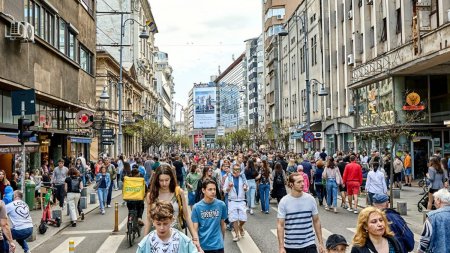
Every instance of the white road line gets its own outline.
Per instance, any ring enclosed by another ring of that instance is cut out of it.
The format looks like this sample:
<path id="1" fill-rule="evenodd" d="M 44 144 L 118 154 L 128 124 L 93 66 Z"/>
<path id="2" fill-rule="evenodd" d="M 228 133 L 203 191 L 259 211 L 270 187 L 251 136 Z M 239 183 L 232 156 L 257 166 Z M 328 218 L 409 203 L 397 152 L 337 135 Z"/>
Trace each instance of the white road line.
<path id="1" fill-rule="evenodd" d="M 117 252 L 118 249 L 122 241 L 125 237 L 125 235 L 112 235 L 107 238 L 96 252 L 97 253 L 106 253 Z"/>
<path id="2" fill-rule="evenodd" d="M 275 236 L 276 237 L 278 238 L 277 235 L 277 229 L 272 229 L 270 230 Z"/>
<path id="3" fill-rule="evenodd" d="M 85 238 L 86 237 L 70 237 L 68 238 L 56 248 L 49 253 L 69 253 L 69 241 L 72 240 L 74 241 L 74 245 L 75 247 L 81 243 Z"/>
<path id="4" fill-rule="evenodd" d="M 237 245 L 240 250 L 240 252 L 244 252 L 261 253 L 261 252 L 249 234 L 248 231 L 244 230 L 245 232 L 245 233 L 244 237 L 240 237 L 240 239 L 237 243 Z M 232 230 L 232 234 L 234 238 L 235 234 Z"/>
<path id="5" fill-rule="evenodd" d="M 278 212 L 278 209 L 275 207 L 270 207 L 277 212 Z"/>
<path id="6" fill-rule="evenodd" d="M 128 217 L 124 217 L 126 218 L 119 224 L 118 228 L 119 232 L 125 225 L 127 223 Z"/>
<path id="7" fill-rule="evenodd" d="M 110 233 L 113 231 L 111 230 L 86 230 L 84 231 L 66 231 L 61 233 L 62 235 L 66 235 L 83 234 L 97 234 L 106 233 Z"/>
<path id="8" fill-rule="evenodd" d="M 352 232 L 352 233 L 356 233 L 356 228 L 345 228 L 348 230 Z"/>
<path id="9" fill-rule="evenodd" d="M 329 236 L 333 234 L 332 232 L 324 228 L 322 228 L 322 238 L 326 240 Z"/>

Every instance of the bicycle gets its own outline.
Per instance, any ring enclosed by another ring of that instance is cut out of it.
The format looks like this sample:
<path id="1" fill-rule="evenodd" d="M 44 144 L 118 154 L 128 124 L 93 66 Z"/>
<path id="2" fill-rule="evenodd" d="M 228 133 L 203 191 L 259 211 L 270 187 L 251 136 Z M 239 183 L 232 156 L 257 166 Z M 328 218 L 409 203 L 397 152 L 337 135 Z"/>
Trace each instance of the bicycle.
<path id="1" fill-rule="evenodd" d="M 136 205 L 133 205 L 133 209 L 130 209 L 128 213 L 127 232 L 127 237 L 129 244 L 130 247 L 132 247 L 136 238 L 140 237 L 141 232 L 140 229 L 141 229 L 138 223 L 138 218 Z"/>

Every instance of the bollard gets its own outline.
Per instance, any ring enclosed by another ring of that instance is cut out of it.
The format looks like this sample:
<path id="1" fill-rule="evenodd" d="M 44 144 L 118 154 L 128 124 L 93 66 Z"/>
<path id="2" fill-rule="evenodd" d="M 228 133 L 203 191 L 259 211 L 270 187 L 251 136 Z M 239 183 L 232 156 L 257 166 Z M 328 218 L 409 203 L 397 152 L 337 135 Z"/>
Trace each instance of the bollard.
<path id="1" fill-rule="evenodd" d="M 115 203 L 115 219 L 114 228 L 113 232 L 119 232 L 118 225 L 118 205 L 119 207 L 117 200 Z"/>
<path id="2" fill-rule="evenodd" d="M 407 202 L 403 201 L 399 201 L 398 203 L 397 201 L 397 213 L 398 211 L 400 215 L 407 215 Z"/>
<path id="3" fill-rule="evenodd" d="M 395 188 L 393 189 L 392 190 L 393 198 L 396 199 L 400 199 L 400 191 L 401 193 L 400 189 L 396 188 Z M 393 201 L 392 198 L 391 201 Z"/>
<path id="4" fill-rule="evenodd" d="M 74 253 L 75 251 L 75 247 L 74 242 L 75 241 L 71 240 L 69 242 L 69 253 Z"/>
<path id="5" fill-rule="evenodd" d="M 87 197 L 87 191 L 88 189 L 87 188 L 83 188 L 81 191 L 81 197 Z"/>
<path id="6" fill-rule="evenodd" d="M 96 193 L 95 192 L 91 192 L 90 195 L 90 200 L 89 204 L 96 204 Z"/>
<path id="7" fill-rule="evenodd" d="M 86 209 L 87 207 L 87 197 L 83 196 L 85 197 L 81 197 L 80 200 L 80 205 L 81 209 Z"/>

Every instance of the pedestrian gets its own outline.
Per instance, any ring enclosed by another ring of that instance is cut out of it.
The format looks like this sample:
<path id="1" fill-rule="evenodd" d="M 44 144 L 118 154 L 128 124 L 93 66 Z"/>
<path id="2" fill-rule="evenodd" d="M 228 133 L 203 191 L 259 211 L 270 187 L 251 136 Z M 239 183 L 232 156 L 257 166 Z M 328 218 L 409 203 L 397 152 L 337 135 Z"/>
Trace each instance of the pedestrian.
<path id="1" fill-rule="evenodd" d="M 444 182 L 448 181 L 448 175 L 445 175 L 444 171 L 441 166 L 440 159 L 434 156 L 431 156 L 429 162 L 429 166 L 427 175 L 429 180 L 430 180 L 430 188 L 428 194 L 428 199 L 427 210 L 431 210 L 433 205 L 434 198 L 433 197 L 433 193 L 437 192 L 440 189 L 444 188 Z"/>
<path id="2" fill-rule="evenodd" d="M 287 171 L 286 171 L 288 175 L 288 176 L 293 173 L 297 171 L 297 167 L 294 159 L 292 157 L 290 160 L 289 158 L 288 168 L 287 166 Z"/>
<path id="3" fill-rule="evenodd" d="M 1 238 L 0 243 L 0 252 L 14 252 L 16 248 L 16 247 L 13 241 L 14 240 L 9 226 L 8 220 L 7 209 L 4 202 L 0 200 L 0 230 L 2 235 L 0 238 Z"/>
<path id="4" fill-rule="evenodd" d="M 186 228 L 187 228 L 192 236 L 198 238 L 198 237 L 194 230 L 190 215 L 187 208 L 188 204 L 183 191 L 177 184 L 174 168 L 167 164 L 160 164 L 157 169 L 153 172 L 148 193 L 146 197 L 147 209 L 147 222 L 145 222 L 144 230 L 144 234 L 148 234 L 153 223 L 151 219 L 151 214 L 150 212 L 152 204 L 158 201 L 165 201 L 172 204 L 174 211 L 174 218 L 171 226 L 181 231 Z M 198 241 L 193 243 L 198 247 L 199 247 Z"/>
<path id="5" fill-rule="evenodd" d="M 368 205 L 373 205 L 373 196 L 376 194 L 386 194 L 387 192 L 387 187 L 385 178 L 384 174 L 380 170 L 379 163 L 376 157 L 372 163 L 371 162 L 372 170 L 368 172 L 365 188 L 366 193 L 367 191 L 368 197 Z"/>
<path id="6" fill-rule="evenodd" d="M 256 179 L 258 175 L 258 173 L 255 167 L 254 163 L 252 159 L 249 159 L 246 166 L 244 171 L 246 179 L 247 179 L 248 189 L 246 193 L 247 206 L 248 208 L 247 209 L 251 215 L 255 214 L 253 210 L 255 206 L 256 184 Z"/>
<path id="7" fill-rule="evenodd" d="M 403 163 L 404 163 L 405 173 L 405 182 L 404 186 L 411 186 L 412 176 L 412 162 L 411 157 L 409 153 L 409 151 L 405 151 L 405 155 Z"/>
<path id="8" fill-rule="evenodd" d="M 202 182 L 207 179 L 212 179 L 215 181 L 216 181 L 217 186 L 221 184 L 217 183 L 217 179 L 213 177 L 213 170 L 211 166 L 209 165 L 203 165 L 201 179 L 200 179 L 195 187 L 195 203 L 199 202 L 203 197 L 202 186 Z M 220 192 L 216 192 L 216 197 L 221 200 L 221 196 Z"/>
<path id="9" fill-rule="evenodd" d="M 318 160 L 316 164 L 316 168 L 313 181 L 315 186 L 316 193 L 319 203 L 320 206 L 324 205 L 323 204 L 323 199 L 327 200 L 326 199 L 326 193 L 325 186 L 324 182 L 326 182 L 326 178 L 323 178 L 322 175 L 324 171 L 324 163 L 322 160 Z"/>
<path id="10" fill-rule="evenodd" d="M 334 157 L 330 157 L 328 160 L 327 165 L 323 173 L 322 178 L 326 179 L 327 205 L 327 207 L 325 207 L 325 210 L 329 210 L 333 209 L 334 213 L 337 213 L 337 201 L 338 189 L 338 185 L 342 184 L 342 178 L 339 170 L 334 161 Z"/>
<path id="11" fill-rule="evenodd" d="M 398 241 L 394 238 L 394 233 L 390 230 L 386 216 L 383 211 L 377 208 L 371 206 L 362 210 L 358 217 L 356 231 L 352 242 L 353 246 L 351 252 L 354 253 L 368 253 L 373 252 L 388 253 L 402 253 L 401 247 Z"/>
<path id="12" fill-rule="evenodd" d="M 297 171 L 296 172 L 300 174 L 304 179 L 304 192 L 309 193 L 309 189 L 310 185 L 309 182 L 309 178 L 307 174 L 303 172 L 303 168 L 304 169 L 302 165 L 298 165 L 297 167 Z"/>
<path id="13" fill-rule="evenodd" d="M 117 175 L 117 172 L 115 167 L 111 162 L 109 158 L 105 158 L 104 160 L 104 164 L 110 177 L 111 182 L 108 189 L 106 201 L 106 206 L 107 208 L 111 208 L 112 192 L 113 188 L 115 188 L 114 183 L 116 179 Z"/>
<path id="14" fill-rule="evenodd" d="M 350 163 L 345 166 L 343 178 L 343 182 L 347 189 L 347 191 L 349 206 L 347 210 L 356 214 L 358 213 L 357 205 L 358 203 L 358 195 L 363 178 L 362 175 L 362 169 L 360 165 L 356 161 L 355 155 L 350 155 Z M 352 209 L 352 197 L 354 206 Z"/>
<path id="15" fill-rule="evenodd" d="M 105 206 L 109 187 L 110 187 L 111 183 L 111 179 L 110 175 L 107 171 L 107 169 L 105 165 L 104 165 L 100 168 L 100 172 L 96 174 L 96 184 L 93 188 L 97 190 L 98 198 L 99 198 L 100 212 L 103 216 L 105 213 Z"/>
<path id="16" fill-rule="evenodd" d="M 345 253 L 347 249 L 348 245 L 349 246 L 346 240 L 342 235 L 337 234 L 333 234 L 328 237 L 325 246 L 326 244 L 327 253 Z"/>
<path id="17" fill-rule="evenodd" d="M 271 195 L 271 197 L 277 199 L 277 203 L 279 203 L 281 199 L 282 198 L 287 194 L 285 185 L 286 179 L 286 175 L 280 163 L 276 163 L 272 172 L 273 184 Z"/>
<path id="18" fill-rule="evenodd" d="M 64 166 L 64 161 L 65 160 L 61 159 L 58 161 L 58 165 L 54 170 L 52 176 L 52 180 L 51 182 L 54 187 L 56 187 L 56 189 L 54 193 L 54 195 L 58 201 L 61 209 L 64 209 L 64 196 L 65 198 L 64 183 L 68 172 L 68 168 Z"/>
<path id="19" fill-rule="evenodd" d="M 402 173 L 404 169 L 403 167 L 403 163 L 400 158 L 400 157 L 396 155 L 394 159 L 393 167 L 394 169 L 394 179 L 395 187 L 401 189 L 402 187 Z"/>
<path id="20" fill-rule="evenodd" d="M 188 204 L 192 211 L 193 206 L 195 203 L 195 191 L 197 188 L 198 183 L 201 177 L 200 173 L 200 169 L 196 164 L 192 164 L 190 168 L 190 171 L 186 178 L 186 186 L 188 193 Z"/>
<path id="21" fill-rule="evenodd" d="M 373 197 L 373 206 L 385 212 L 388 221 L 389 227 L 394 234 L 394 236 L 397 240 L 402 248 L 402 253 L 412 252 L 414 248 L 414 235 L 407 225 L 406 223 L 399 213 L 393 209 L 389 208 L 389 197 L 385 194 L 375 194 Z"/>
<path id="22" fill-rule="evenodd" d="M 271 177 L 270 169 L 268 165 L 267 161 L 263 161 L 262 166 L 259 173 L 259 191 L 261 207 L 261 211 L 265 213 L 265 214 L 269 214 L 269 213 L 270 191 L 272 178 Z"/>
<path id="23" fill-rule="evenodd" d="M 67 193 L 67 199 L 69 206 L 69 211 L 71 222 L 72 227 L 76 227 L 77 216 L 78 212 L 78 203 L 80 199 L 81 195 L 81 191 L 83 188 L 83 183 L 79 175 L 80 175 L 79 171 L 77 169 L 72 167 L 68 172 L 68 176 L 65 180 L 64 188 L 66 193 Z M 81 215 L 82 219 L 84 219 L 84 215 L 82 212 Z"/>
<path id="24" fill-rule="evenodd" d="M 171 226 L 176 216 L 174 216 L 174 209 L 171 203 L 162 201 L 158 201 L 153 204 L 149 213 L 155 230 L 146 235 L 140 242 L 136 251 L 136 253 L 196 253 L 198 252 L 192 240 L 187 236 L 175 228 Z"/>
<path id="25" fill-rule="evenodd" d="M 318 213 L 317 204 L 313 196 L 303 192 L 304 178 L 298 173 L 292 173 L 288 179 L 288 185 L 291 189 L 290 193 L 282 198 L 278 206 L 277 225 L 277 232 L 279 249 L 279 253 L 317 252 L 315 237 L 317 238 L 319 252 L 324 253 L 325 250 L 322 238 L 322 233 L 320 221 Z"/>
<path id="26" fill-rule="evenodd" d="M 239 164 L 235 164 L 231 175 L 227 177 L 224 183 L 224 192 L 228 192 L 228 216 L 229 222 L 233 222 L 233 227 L 235 232 L 235 236 L 233 237 L 233 241 L 237 242 L 240 238 L 244 236 L 245 234 L 243 226 L 247 220 L 246 208 L 245 197 L 245 192 L 249 189 L 246 180 L 245 175 L 240 173 L 241 171 Z"/>
<path id="27" fill-rule="evenodd" d="M 15 199 L 10 203 L 6 205 L 6 211 L 12 225 L 11 232 L 13 240 L 16 240 L 23 249 L 25 253 L 30 252 L 26 239 L 32 235 L 33 229 L 33 225 L 32 220 L 28 206 L 23 200 L 23 195 L 20 190 L 16 190 L 13 194 Z"/>
<path id="28" fill-rule="evenodd" d="M 10 183 L 8 179 L 7 179 L 5 175 L 5 171 L 4 170 L 0 170 L 0 199 L 2 199 L 5 193 L 5 188 L 10 185 Z"/>
<path id="29" fill-rule="evenodd" d="M 339 189 L 341 197 L 341 207 L 345 209 L 349 208 L 348 207 L 347 202 L 347 191 L 346 187 L 344 183 L 343 182 L 340 186 L 339 184 Z M 337 158 L 337 165 L 339 169 L 341 176 L 343 176 L 345 168 L 345 167 L 347 164 L 344 160 L 341 154 Z"/>
<path id="30" fill-rule="evenodd" d="M 175 162 L 174 160 L 173 165 L 175 168 L 176 176 L 178 185 L 182 188 L 184 188 L 184 184 L 183 169 L 183 164 L 179 156 L 175 156 Z"/>
<path id="31" fill-rule="evenodd" d="M 227 217 L 227 210 L 224 202 L 216 198 L 217 186 L 216 182 L 211 179 L 207 179 L 202 182 L 203 199 L 194 205 L 191 218 L 192 220 L 194 229 L 198 235 L 198 237 L 193 237 L 193 241 L 199 241 L 201 249 L 205 253 L 224 253 L 224 247 L 225 225 L 225 220 Z"/>
<path id="32" fill-rule="evenodd" d="M 448 242 L 450 241 L 450 231 L 448 228 L 448 224 L 450 224 L 450 193 L 446 188 L 441 189 L 434 193 L 435 205 L 437 209 L 428 213 L 420 239 L 420 243 L 418 251 L 419 253 L 432 252 L 450 252 L 450 247 Z"/>

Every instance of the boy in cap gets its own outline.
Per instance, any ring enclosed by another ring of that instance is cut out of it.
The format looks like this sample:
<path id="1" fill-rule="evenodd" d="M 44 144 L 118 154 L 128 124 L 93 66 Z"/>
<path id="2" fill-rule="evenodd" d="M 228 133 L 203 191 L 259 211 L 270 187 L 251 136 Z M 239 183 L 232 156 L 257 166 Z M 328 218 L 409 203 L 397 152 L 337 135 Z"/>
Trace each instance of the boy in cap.
<path id="1" fill-rule="evenodd" d="M 326 245 L 327 253 L 345 253 L 348 246 L 349 246 L 345 238 L 341 235 L 337 234 L 333 234 L 329 236 L 326 242 Z"/>

